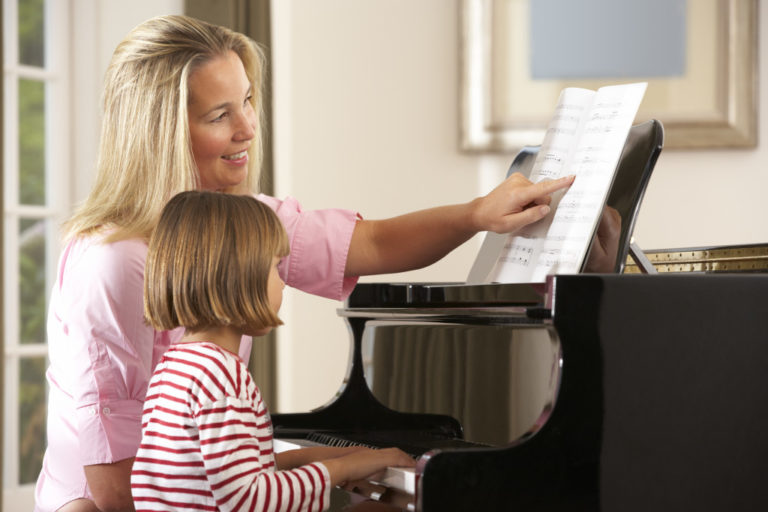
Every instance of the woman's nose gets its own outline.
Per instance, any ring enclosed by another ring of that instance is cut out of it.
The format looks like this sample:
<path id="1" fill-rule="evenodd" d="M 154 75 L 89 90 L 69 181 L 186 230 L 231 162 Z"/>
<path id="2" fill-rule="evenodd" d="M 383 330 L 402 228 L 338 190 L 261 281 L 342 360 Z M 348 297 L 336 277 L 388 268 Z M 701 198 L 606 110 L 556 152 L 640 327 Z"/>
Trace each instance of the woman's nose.
<path id="1" fill-rule="evenodd" d="M 255 130 L 256 122 L 255 116 L 248 115 L 247 113 L 242 113 L 238 118 L 234 138 L 239 141 L 250 140 L 255 137 Z"/>

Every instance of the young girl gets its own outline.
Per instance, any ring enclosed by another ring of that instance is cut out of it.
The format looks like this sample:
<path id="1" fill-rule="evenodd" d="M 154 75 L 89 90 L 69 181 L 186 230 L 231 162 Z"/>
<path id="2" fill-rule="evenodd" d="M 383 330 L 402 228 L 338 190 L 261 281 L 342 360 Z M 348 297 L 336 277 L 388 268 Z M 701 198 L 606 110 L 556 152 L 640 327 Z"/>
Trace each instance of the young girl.
<path id="1" fill-rule="evenodd" d="M 185 192 L 173 197 L 164 209 L 149 244 L 144 281 L 145 312 L 148 322 L 158 330 L 186 328 L 180 343 L 173 345 L 165 354 L 152 375 L 143 412 L 142 440 L 132 468 L 131 487 L 136 510 L 325 510 L 329 506 L 330 488 L 343 482 L 365 478 L 389 466 L 414 466 L 414 460 L 398 449 L 311 448 L 274 455 L 270 415 L 243 361 L 237 356 L 242 335 L 263 335 L 281 323 L 276 313 L 280 307 L 284 284 L 278 273 L 278 262 L 289 253 L 288 237 L 279 220 L 269 207 L 252 197 L 209 192 Z"/>

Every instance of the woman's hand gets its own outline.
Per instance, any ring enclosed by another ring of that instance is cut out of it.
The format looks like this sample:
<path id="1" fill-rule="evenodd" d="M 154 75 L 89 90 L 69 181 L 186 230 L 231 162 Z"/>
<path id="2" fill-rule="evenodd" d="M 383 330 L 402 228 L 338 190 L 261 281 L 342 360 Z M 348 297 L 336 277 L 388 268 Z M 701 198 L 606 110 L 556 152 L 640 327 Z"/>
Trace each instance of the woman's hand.
<path id="1" fill-rule="evenodd" d="M 506 233 L 513 232 L 546 216 L 550 212 L 551 195 L 568 187 L 574 182 L 574 175 L 554 180 L 544 180 L 534 184 L 519 173 L 514 173 L 484 197 L 479 198 L 473 201 L 474 207 L 473 215 L 476 232 L 485 231 L 492 231 L 498 233 Z"/>

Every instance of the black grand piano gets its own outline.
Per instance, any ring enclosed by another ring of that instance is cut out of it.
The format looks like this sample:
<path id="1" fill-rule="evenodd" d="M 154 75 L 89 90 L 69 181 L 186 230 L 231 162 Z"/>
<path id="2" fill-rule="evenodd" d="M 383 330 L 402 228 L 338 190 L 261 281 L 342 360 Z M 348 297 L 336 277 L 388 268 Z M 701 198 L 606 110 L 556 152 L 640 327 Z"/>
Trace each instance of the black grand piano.
<path id="1" fill-rule="evenodd" d="M 661 127 L 654 123 L 632 131 L 646 144 L 634 184 L 622 194 L 634 194 L 620 210 L 625 221 L 615 274 L 553 275 L 544 286 L 521 284 L 360 283 L 340 311 L 352 331 L 350 369 L 338 396 L 325 407 L 306 413 L 273 415 L 275 439 L 299 439 L 325 443 L 399 447 L 419 458 L 410 497 L 397 490 L 376 493 L 374 497 L 406 509 L 433 511 L 523 510 L 528 511 L 706 511 L 765 510 L 768 499 L 768 275 L 757 273 L 623 273 L 636 208 L 661 145 Z M 639 143 L 625 147 L 625 158 Z M 622 206 L 613 197 L 608 204 Z"/>

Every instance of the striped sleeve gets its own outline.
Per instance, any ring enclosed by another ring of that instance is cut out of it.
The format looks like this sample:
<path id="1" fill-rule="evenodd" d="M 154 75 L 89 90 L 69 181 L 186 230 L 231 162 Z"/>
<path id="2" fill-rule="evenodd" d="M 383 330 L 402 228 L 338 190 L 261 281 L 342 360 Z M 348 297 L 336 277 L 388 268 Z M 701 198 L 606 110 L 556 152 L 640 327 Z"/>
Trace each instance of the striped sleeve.
<path id="1" fill-rule="evenodd" d="M 167 352 L 152 378 L 145 403 L 142 442 L 134 463 L 131 480 L 133 497 L 137 510 L 169 510 L 322 511 L 330 505 L 330 476 L 324 464 L 316 463 L 285 471 L 276 471 L 271 421 L 258 389 L 241 359 L 211 344 L 184 343 L 173 347 Z"/>
<path id="2" fill-rule="evenodd" d="M 204 467 L 216 503 L 221 510 L 294 511 L 321 511 L 326 509 L 330 498 L 330 477 L 324 464 L 312 464 L 287 471 L 276 471 L 269 417 L 264 408 L 257 412 L 247 403 L 229 397 L 200 410 L 197 416 L 201 450 Z"/>

